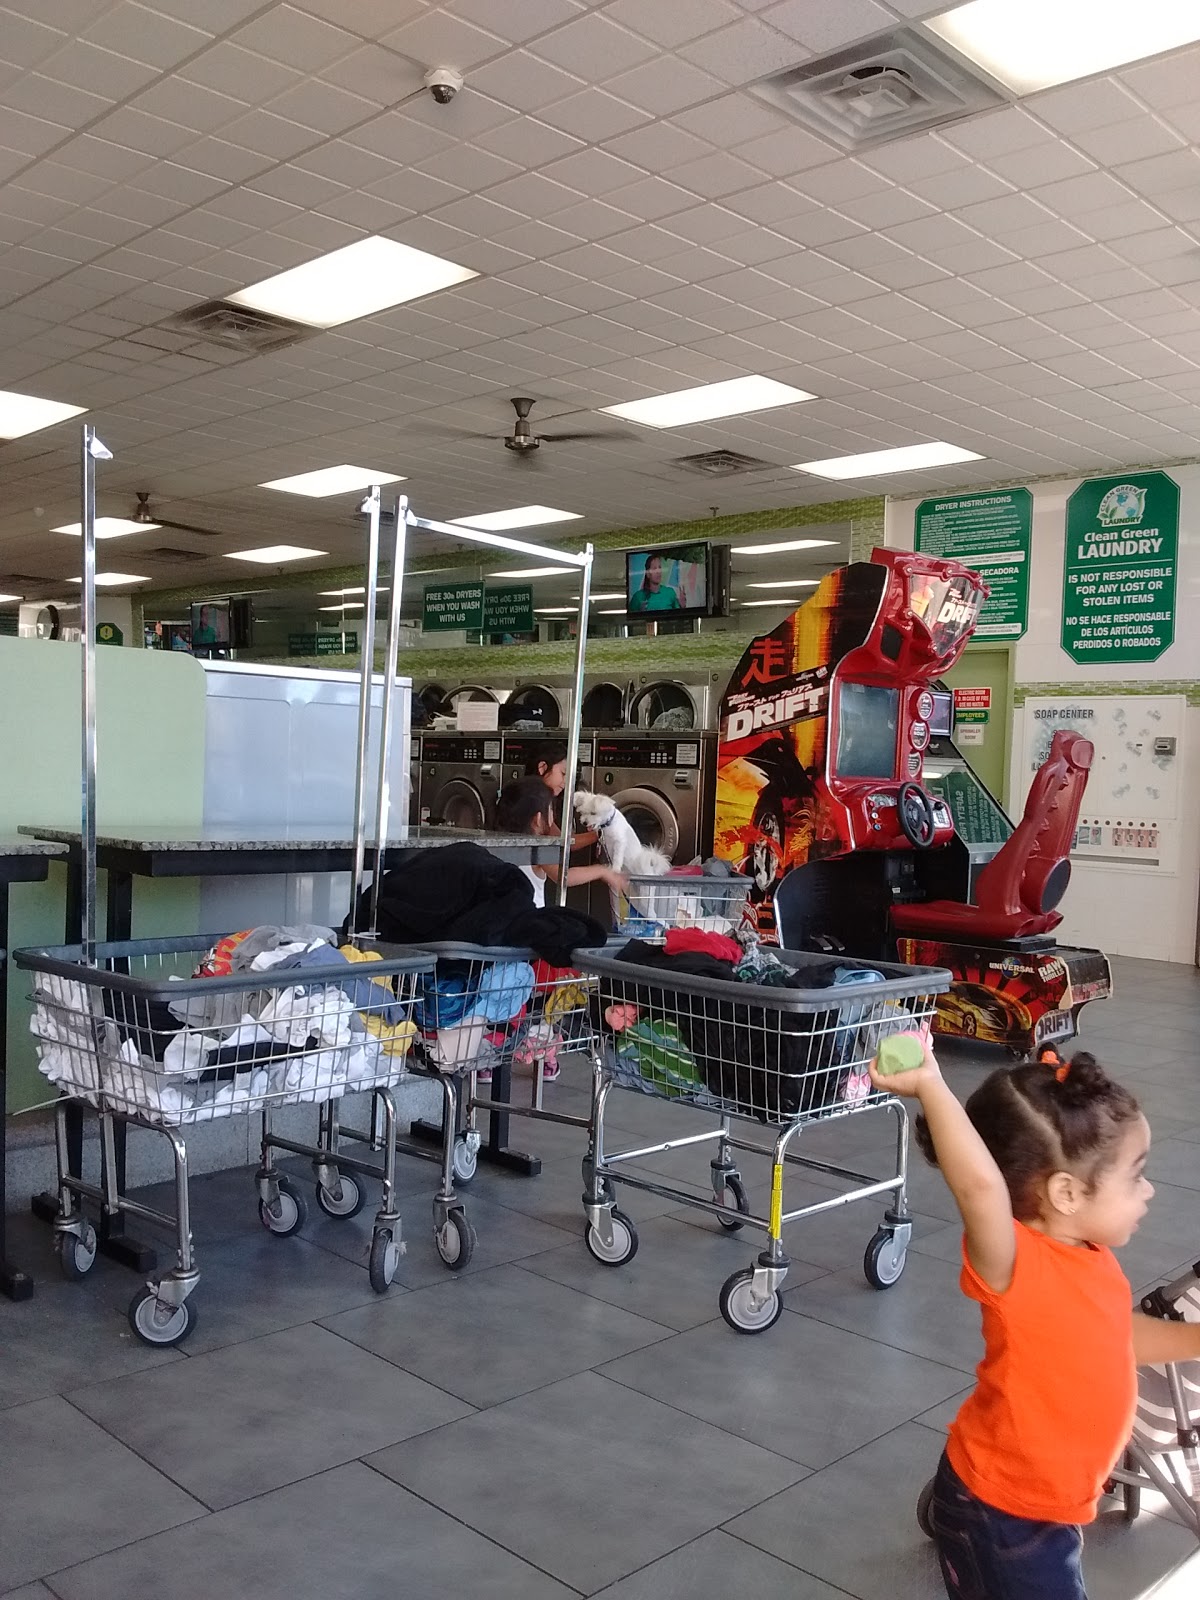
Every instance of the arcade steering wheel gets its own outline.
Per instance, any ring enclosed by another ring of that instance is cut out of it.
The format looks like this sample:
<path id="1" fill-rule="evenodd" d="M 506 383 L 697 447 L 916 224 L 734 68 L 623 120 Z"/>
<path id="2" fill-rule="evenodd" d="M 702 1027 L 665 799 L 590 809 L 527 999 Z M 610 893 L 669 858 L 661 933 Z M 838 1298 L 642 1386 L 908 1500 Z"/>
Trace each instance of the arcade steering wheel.
<path id="1" fill-rule="evenodd" d="M 898 817 L 902 831 L 915 849 L 924 850 L 932 846 L 936 830 L 936 823 L 931 798 L 921 785 L 910 781 L 901 784 L 897 797 Z"/>

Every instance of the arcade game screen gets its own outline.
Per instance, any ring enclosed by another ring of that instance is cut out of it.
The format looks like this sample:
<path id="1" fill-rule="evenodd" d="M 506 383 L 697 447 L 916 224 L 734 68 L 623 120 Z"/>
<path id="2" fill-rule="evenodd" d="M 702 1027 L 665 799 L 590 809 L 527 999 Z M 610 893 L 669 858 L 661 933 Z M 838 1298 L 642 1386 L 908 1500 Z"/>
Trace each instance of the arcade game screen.
<path id="1" fill-rule="evenodd" d="M 894 779 L 896 772 L 896 756 L 899 689 L 844 681 L 839 687 L 836 771 L 840 778 Z"/>

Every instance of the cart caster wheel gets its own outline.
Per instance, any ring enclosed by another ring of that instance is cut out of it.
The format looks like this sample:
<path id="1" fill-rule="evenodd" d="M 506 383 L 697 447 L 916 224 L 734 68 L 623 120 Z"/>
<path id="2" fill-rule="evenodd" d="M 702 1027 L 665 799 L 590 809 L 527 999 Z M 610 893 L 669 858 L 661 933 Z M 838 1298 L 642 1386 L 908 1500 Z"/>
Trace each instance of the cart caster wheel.
<path id="1" fill-rule="evenodd" d="M 457 1208 L 448 1213 L 446 1220 L 441 1226 L 435 1229 L 435 1245 L 442 1261 L 451 1271 L 461 1271 L 467 1266 L 472 1256 L 476 1242 L 476 1235 L 463 1209 Z"/>
<path id="2" fill-rule="evenodd" d="M 389 1229 L 379 1229 L 373 1236 L 369 1262 L 369 1280 L 372 1288 L 378 1295 L 387 1292 L 394 1280 L 402 1257 L 402 1251 Z"/>
<path id="3" fill-rule="evenodd" d="M 90 1271 L 95 1263 L 98 1247 L 97 1235 L 94 1228 L 88 1223 L 82 1236 L 66 1232 L 59 1233 L 55 1240 L 55 1247 L 63 1276 L 70 1281 L 81 1281 Z"/>
<path id="4" fill-rule="evenodd" d="M 363 1189 L 354 1178 L 346 1174 L 339 1174 L 339 1188 L 330 1190 L 318 1183 L 315 1193 L 318 1206 L 329 1217 L 341 1220 L 353 1218 L 362 1210 L 366 1197 Z"/>
<path id="5" fill-rule="evenodd" d="M 923 1488 L 919 1496 L 916 1508 L 916 1518 L 919 1529 L 926 1538 L 933 1539 L 934 1535 L 931 1513 L 935 1487 L 935 1480 L 931 1479 Z"/>
<path id="6" fill-rule="evenodd" d="M 740 1217 L 748 1215 L 750 1209 L 749 1200 L 744 1186 L 740 1178 L 735 1175 L 726 1176 L 724 1190 L 718 1195 L 714 1190 L 714 1201 L 729 1209 L 729 1214 L 718 1213 L 717 1219 L 722 1229 L 728 1233 L 733 1234 L 740 1232 L 743 1226 Z"/>
<path id="7" fill-rule="evenodd" d="M 765 1300 L 759 1301 L 753 1296 L 754 1268 L 746 1268 L 732 1275 L 721 1288 L 719 1306 L 722 1316 L 731 1329 L 739 1333 L 749 1335 L 766 1331 L 776 1323 L 784 1310 L 781 1292 L 773 1290 Z"/>
<path id="8" fill-rule="evenodd" d="M 477 1150 L 464 1140 L 460 1139 L 455 1141 L 452 1154 L 452 1171 L 455 1182 L 465 1186 L 470 1184 L 477 1175 L 478 1159 Z"/>
<path id="9" fill-rule="evenodd" d="M 136 1294 L 129 1307 L 128 1318 L 132 1330 L 142 1342 L 155 1347 L 177 1346 L 195 1329 L 197 1314 L 190 1300 L 185 1300 L 181 1305 L 173 1306 L 160 1301 L 154 1288 L 146 1286 Z"/>
<path id="10" fill-rule="evenodd" d="M 639 1242 L 634 1225 L 630 1219 L 618 1209 L 613 1208 L 610 1213 L 613 1236 L 611 1245 L 606 1244 L 598 1230 L 589 1221 L 585 1228 L 585 1242 L 588 1250 L 595 1260 L 607 1266 L 619 1266 L 627 1263 L 636 1255 Z"/>
<path id="11" fill-rule="evenodd" d="M 895 1234 L 889 1228 L 881 1227 L 876 1232 L 869 1243 L 864 1256 L 863 1269 L 868 1284 L 879 1291 L 890 1288 L 900 1279 L 906 1263 L 907 1245 L 897 1245 Z"/>
<path id="12" fill-rule="evenodd" d="M 259 1215 L 263 1226 L 274 1235 L 287 1238 L 297 1232 L 307 1222 L 307 1207 L 301 1193 L 289 1178 L 280 1178 L 278 1198 L 273 1208 L 260 1199 L 259 1206 Z"/>

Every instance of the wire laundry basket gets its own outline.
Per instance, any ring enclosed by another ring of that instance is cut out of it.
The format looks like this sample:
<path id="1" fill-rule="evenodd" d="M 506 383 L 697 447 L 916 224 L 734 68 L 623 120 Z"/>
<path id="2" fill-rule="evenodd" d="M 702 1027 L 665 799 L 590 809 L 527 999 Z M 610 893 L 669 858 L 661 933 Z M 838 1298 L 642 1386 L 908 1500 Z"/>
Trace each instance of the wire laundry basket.
<path id="1" fill-rule="evenodd" d="M 263 1120 L 263 1162 L 256 1177 L 260 1218 L 269 1231 L 286 1237 L 305 1222 L 305 1205 L 293 1181 L 275 1171 L 270 1151 L 279 1146 L 323 1157 L 317 1168 L 319 1204 L 332 1216 L 353 1216 L 363 1201 L 351 1171 L 375 1175 L 375 1168 L 354 1159 L 330 1160 L 327 1153 L 272 1136 L 270 1114 L 280 1106 L 308 1103 L 326 1107 L 346 1095 L 370 1092 L 392 1136 L 396 1113 L 390 1091 L 409 1072 L 407 1059 L 417 1032 L 410 1015 L 417 982 L 435 963 L 419 951 L 385 960 L 354 960 L 310 950 L 304 966 L 241 972 L 214 971 L 209 958 L 217 939 L 193 936 L 97 945 L 88 964 L 80 945 L 13 951 L 14 965 L 29 973 L 40 1070 L 68 1096 L 56 1104 L 59 1203 L 55 1243 L 65 1276 L 81 1279 L 94 1265 L 99 1240 L 82 1202 L 96 1202 L 106 1220 L 128 1213 L 169 1228 L 176 1236 L 177 1267 L 141 1289 L 129 1307 L 130 1324 L 138 1338 L 155 1346 L 177 1345 L 191 1330 L 195 1314 L 189 1297 L 199 1281 L 191 1240 L 186 1130 L 219 1118 L 260 1113 Z M 132 1200 L 119 1185 L 114 1143 L 114 1118 L 160 1132 L 172 1143 L 177 1208 L 172 1216 Z M 382 1202 L 375 1220 L 369 1270 L 372 1287 L 382 1293 L 392 1282 L 404 1249 L 394 1184 L 394 1137 L 386 1141 Z M 71 1173 L 65 1111 L 74 1100 L 94 1106 L 101 1116 L 102 1185 L 96 1186 Z"/>
<path id="2" fill-rule="evenodd" d="M 844 980 L 824 988 L 741 982 L 618 960 L 612 951 L 577 950 L 578 965 L 598 979 L 601 1028 L 595 1058 L 598 1085 L 594 1097 L 592 1143 L 584 1165 L 587 1249 L 604 1265 L 619 1265 L 631 1259 L 639 1244 L 632 1220 L 614 1206 L 617 1181 L 711 1213 L 729 1231 L 751 1226 L 767 1234 L 767 1244 L 751 1267 L 733 1274 L 722 1288 L 718 1305 L 728 1324 L 738 1333 L 758 1333 L 772 1326 L 783 1310 L 781 1290 L 789 1266 L 782 1239 L 785 1224 L 861 1199 L 888 1196 L 892 1200 L 866 1250 L 863 1269 L 873 1288 L 891 1287 L 903 1272 L 913 1223 L 907 1209 L 908 1116 L 902 1100 L 873 1089 L 867 1071 L 883 1037 L 927 1029 L 951 975 L 944 970 L 846 962 Z M 807 1124 L 855 1115 L 882 1108 L 896 1117 L 896 1160 L 893 1172 L 879 1178 L 802 1156 L 790 1148 Z M 647 1147 L 611 1153 L 605 1143 L 605 1112 L 612 1088 L 631 1089 L 717 1114 L 717 1126 Z M 708 1193 L 637 1175 L 627 1169 L 669 1150 L 714 1143 Z M 784 1171 L 791 1164 L 850 1182 L 854 1188 L 790 1212 L 784 1211 Z M 753 1215 L 734 1151 L 771 1158 L 771 1198 L 767 1216 Z M 778 957 L 803 985 L 805 972 L 828 971 L 827 959 L 779 950 Z M 776 1134 L 770 1146 L 733 1132 L 734 1121 L 763 1123 Z"/>
<path id="3" fill-rule="evenodd" d="M 661 875 L 630 875 L 627 890 L 613 888 L 610 892 L 612 924 L 617 934 L 648 939 L 659 938 L 671 927 L 692 927 L 709 932 L 732 933 L 744 924 L 752 879 L 740 876 L 712 876 L 690 873 Z"/>

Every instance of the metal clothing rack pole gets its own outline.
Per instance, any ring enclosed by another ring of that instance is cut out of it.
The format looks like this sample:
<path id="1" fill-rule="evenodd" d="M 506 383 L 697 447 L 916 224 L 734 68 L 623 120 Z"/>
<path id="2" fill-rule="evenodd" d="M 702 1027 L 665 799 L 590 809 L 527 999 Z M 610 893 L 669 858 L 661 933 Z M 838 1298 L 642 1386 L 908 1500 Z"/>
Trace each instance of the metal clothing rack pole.
<path id="1" fill-rule="evenodd" d="M 348 930 L 351 941 L 358 933 L 359 903 L 365 867 L 366 793 L 366 770 L 370 744 L 371 707 L 374 665 L 375 617 L 377 594 L 381 492 L 379 485 L 372 485 L 358 509 L 368 517 L 368 542 L 363 631 L 361 643 L 361 679 L 355 781 L 354 855 L 351 882 L 349 924 Z"/>
<path id="2" fill-rule="evenodd" d="M 382 878 L 389 824 L 391 746 L 393 727 L 392 707 L 399 642 L 404 566 L 408 517 L 408 496 L 398 496 L 393 509 L 394 537 L 390 574 L 391 590 L 383 680 L 380 751 L 376 808 L 375 846 L 370 904 L 370 934 L 377 937 L 379 892 Z"/>
<path id="3" fill-rule="evenodd" d="M 574 712 L 569 733 L 566 782 L 563 797 L 562 853 L 558 895 L 560 905 L 565 904 L 573 831 L 573 802 L 578 759 L 581 706 L 593 558 L 593 548 L 589 543 L 582 553 L 567 552 L 494 533 L 417 517 L 410 512 L 407 518 L 409 526 L 464 542 L 579 568 L 581 577 L 580 602 L 576 651 Z M 541 1170 L 540 1158 L 508 1148 L 509 1112 L 492 1110 L 489 1117 L 489 1138 L 479 1154 L 481 1160 L 535 1177 Z M 505 1102 L 511 1094 L 511 1064 L 505 1060 L 496 1068 L 492 1100 Z M 441 1144 L 443 1128 L 419 1121 L 412 1124 L 409 1135 L 424 1142 Z M 398 588 L 401 575 L 393 573 L 393 585 Z"/>

